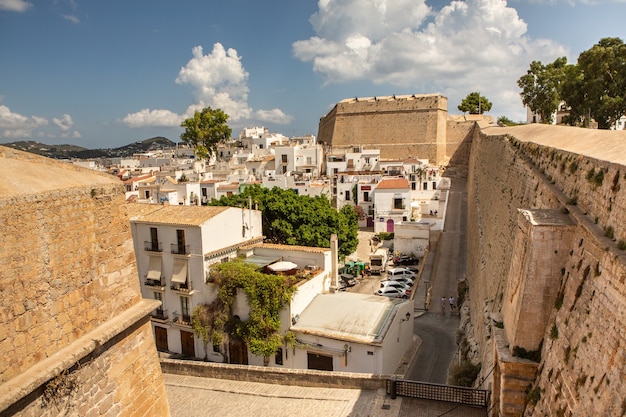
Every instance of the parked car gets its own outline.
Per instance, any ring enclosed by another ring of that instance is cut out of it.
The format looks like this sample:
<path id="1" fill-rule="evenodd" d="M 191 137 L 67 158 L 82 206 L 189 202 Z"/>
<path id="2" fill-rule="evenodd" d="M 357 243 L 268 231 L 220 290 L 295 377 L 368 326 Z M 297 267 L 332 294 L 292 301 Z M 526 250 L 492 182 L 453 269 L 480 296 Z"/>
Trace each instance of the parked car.
<path id="1" fill-rule="evenodd" d="M 387 287 L 383 288 L 380 288 L 376 293 L 375 291 L 375 295 L 391 297 L 398 298 L 408 298 L 408 296 L 405 291 L 397 288 L 391 287 Z"/>
<path id="2" fill-rule="evenodd" d="M 344 282 L 346 286 L 351 287 L 355 285 L 356 285 L 356 279 L 353 275 L 345 273 L 341 274 L 340 273 L 339 280 L 343 282 Z"/>
<path id="3" fill-rule="evenodd" d="M 395 280 L 395 278 L 402 277 L 408 277 L 414 280 L 416 276 L 415 272 L 412 271 L 407 268 L 399 267 L 389 269 L 387 275 L 389 280 Z"/>
<path id="4" fill-rule="evenodd" d="M 412 256 L 406 255 L 400 255 L 393 258 L 394 265 L 415 265 L 419 264 L 419 259 Z"/>
<path id="5" fill-rule="evenodd" d="M 391 287 L 396 288 L 402 290 L 404 290 L 407 295 L 410 294 L 411 290 L 411 286 L 407 285 L 406 283 L 395 281 L 390 281 L 386 280 L 388 281 L 381 281 L 380 286 L 380 288 L 387 288 Z"/>
<path id="6" fill-rule="evenodd" d="M 393 283 L 399 283 L 409 288 L 413 287 L 414 283 L 414 281 L 408 277 L 396 277 L 392 279 L 381 280 L 381 284 L 388 282 Z"/>

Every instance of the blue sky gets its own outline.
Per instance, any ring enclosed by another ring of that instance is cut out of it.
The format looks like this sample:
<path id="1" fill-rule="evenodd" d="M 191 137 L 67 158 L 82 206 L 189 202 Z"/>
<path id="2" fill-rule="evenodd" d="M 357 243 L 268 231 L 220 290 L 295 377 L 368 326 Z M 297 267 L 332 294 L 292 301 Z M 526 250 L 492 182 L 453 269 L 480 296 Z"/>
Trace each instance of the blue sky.
<path id="1" fill-rule="evenodd" d="M 448 96 L 449 113 L 458 115 L 457 105 L 469 92 L 480 91 L 494 104 L 489 114 L 519 120 L 526 119 L 516 82 L 534 59 L 546 63 L 565 55 L 570 63 L 605 36 L 626 39 L 626 0 L 465 0 L 275 0 L 269 1 L 239 0 L 217 1 L 197 0 L 0 0 L 0 143 L 31 139 L 49 144 L 71 143 L 88 148 L 117 147 L 159 135 L 179 142 L 180 122 L 203 107 L 221 108 L 228 114 L 234 137 L 244 127 L 262 126 L 287 136 L 317 134 L 319 119 L 343 98 L 430 93 Z"/>

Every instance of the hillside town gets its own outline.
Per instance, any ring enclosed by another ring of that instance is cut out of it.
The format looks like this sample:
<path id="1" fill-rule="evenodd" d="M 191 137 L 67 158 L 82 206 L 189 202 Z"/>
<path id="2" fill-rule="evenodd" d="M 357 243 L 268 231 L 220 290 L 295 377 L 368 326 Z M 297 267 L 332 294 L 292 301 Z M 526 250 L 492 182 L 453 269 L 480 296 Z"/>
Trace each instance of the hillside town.
<path id="1" fill-rule="evenodd" d="M 352 271 L 359 281 L 370 272 L 370 258 L 382 243 L 367 241 L 370 249 L 341 260 L 334 248 L 315 248 L 263 243 L 261 212 L 253 207 L 209 207 L 211 201 L 239 193 L 248 186 L 289 189 L 300 195 L 326 197 L 335 209 L 351 205 L 359 214 L 359 226 L 370 238 L 380 233 L 396 234 L 395 248 L 381 248 L 385 255 L 378 274 L 383 281 L 388 261 L 394 254 L 410 256 L 418 262 L 428 251 L 430 230 L 442 229 L 443 210 L 448 184 L 440 177 L 443 167 L 431 165 L 428 160 L 411 157 L 404 159 L 381 159 L 380 149 L 369 149 L 362 145 L 329 149 L 317 143 L 314 136 L 290 138 L 269 132 L 265 127 L 244 128 L 237 138 L 218 147 L 218 152 L 208 161 L 196 159 L 193 149 L 183 145 L 168 149 L 156 149 L 124 159 L 75 163 L 114 174 L 125 184 L 127 202 L 131 203 L 131 222 L 141 290 L 145 298 L 159 300 L 162 304 L 151 316 L 157 350 L 174 357 L 208 359 L 216 362 L 263 365 L 264 358 L 249 352 L 242 341 L 232 338 L 223 346 L 203 347 L 204 343 L 192 326 L 192 312 L 200 305 L 210 304 L 217 298 L 218 286 L 210 282 L 209 273 L 212 265 L 242 257 L 265 271 L 305 277 L 292 300 L 281 313 L 281 334 L 294 333 L 296 345 L 310 356 L 295 355 L 282 348 L 264 365 L 306 369 L 336 370 L 382 374 L 393 373 L 413 341 L 411 331 L 401 331 L 394 323 L 413 313 L 413 300 L 391 297 L 376 297 L 369 287 L 361 294 L 345 290 L 348 284 L 341 279 L 346 264 L 360 263 L 363 267 Z M 244 293 L 239 293 L 233 312 L 243 320 L 250 316 Z M 384 344 L 385 338 L 398 338 L 397 344 Z M 362 311 L 369 311 L 372 316 L 365 320 Z M 337 310 L 332 314 L 320 314 L 330 309 Z M 353 328 L 346 328 L 346 323 L 353 323 Z M 348 349 L 352 360 L 346 360 Z"/>

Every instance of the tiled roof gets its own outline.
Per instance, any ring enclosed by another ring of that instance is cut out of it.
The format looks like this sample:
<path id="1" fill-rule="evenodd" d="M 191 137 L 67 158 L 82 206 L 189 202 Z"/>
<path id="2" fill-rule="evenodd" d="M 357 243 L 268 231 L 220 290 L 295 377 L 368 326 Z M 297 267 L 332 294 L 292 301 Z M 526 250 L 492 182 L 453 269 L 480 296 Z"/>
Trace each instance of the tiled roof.
<path id="1" fill-rule="evenodd" d="M 131 221 L 138 223 L 190 226 L 199 226 L 223 212 L 232 208 L 229 207 L 205 206 L 156 205 L 148 204 L 135 204 L 138 206 L 146 206 L 142 208 L 137 208 L 138 212 L 130 208 L 131 217 Z"/>
<path id="2" fill-rule="evenodd" d="M 291 251 L 297 251 L 317 253 L 323 253 L 331 250 L 328 248 L 312 247 L 292 245 L 281 244 L 263 243 L 256 244 L 247 246 L 242 249 L 249 249 L 257 247 L 264 248 L 273 249 L 277 249 Z"/>
<path id="3" fill-rule="evenodd" d="M 410 187 L 408 180 L 404 178 L 398 178 L 394 179 L 384 179 L 377 185 L 376 189 L 409 189 Z"/>

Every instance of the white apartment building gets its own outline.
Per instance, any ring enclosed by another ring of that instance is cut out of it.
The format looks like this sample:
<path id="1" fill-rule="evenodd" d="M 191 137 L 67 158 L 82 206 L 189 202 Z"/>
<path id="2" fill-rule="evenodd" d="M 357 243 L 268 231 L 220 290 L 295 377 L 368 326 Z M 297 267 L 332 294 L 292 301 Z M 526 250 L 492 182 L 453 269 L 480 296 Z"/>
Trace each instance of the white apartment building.
<path id="1" fill-rule="evenodd" d="M 320 176 L 323 163 L 323 148 L 319 145 L 301 145 L 297 143 L 289 143 L 291 144 L 274 146 L 275 164 L 275 170 L 277 175 L 299 174 L 311 178 L 315 178 Z"/>
<path id="2" fill-rule="evenodd" d="M 241 246 L 262 242 L 261 212 L 254 210 L 226 207 L 182 206 L 133 204 L 130 209 L 137 215 L 131 216 L 131 228 L 142 295 L 146 298 L 157 299 L 162 302 L 161 307 L 153 312 L 151 320 L 158 350 L 178 353 L 192 357 L 204 357 L 203 344 L 194 334 L 190 324 L 192 311 L 199 304 L 212 302 L 216 297 L 217 290 L 214 285 L 205 283 L 211 264 L 229 260 L 237 256 L 237 251 Z M 214 351 L 210 356 L 215 358 L 220 355 Z"/>
<path id="3" fill-rule="evenodd" d="M 405 222 L 410 220 L 411 210 L 411 194 L 409 182 L 406 178 L 386 178 L 379 182 L 373 193 L 374 213 L 374 233 L 387 232 L 394 232 L 394 224 L 400 222 Z"/>

